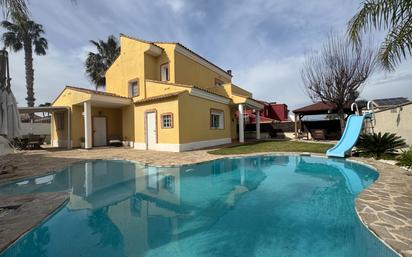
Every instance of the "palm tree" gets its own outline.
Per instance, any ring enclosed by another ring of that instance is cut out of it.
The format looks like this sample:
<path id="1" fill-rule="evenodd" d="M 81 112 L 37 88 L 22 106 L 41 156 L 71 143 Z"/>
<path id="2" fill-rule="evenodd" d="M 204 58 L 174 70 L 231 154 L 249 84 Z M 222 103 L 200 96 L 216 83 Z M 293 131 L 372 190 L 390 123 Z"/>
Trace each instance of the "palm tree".
<path id="1" fill-rule="evenodd" d="M 98 42 L 91 40 L 90 42 L 97 48 L 97 53 L 89 52 L 85 62 L 86 73 L 95 85 L 96 89 L 100 87 L 105 87 L 105 72 L 116 59 L 120 53 L 120 47 L 118 42 L 114 35 L 110 35 L 106 41 L 100 40 Z"/>
<path id="2" fill-rule="evenodd" d="M 45 55 L 48 47 L 47 40 L 42 35 L 44 32 L 42 25 L 36 23 L 32 20 L 28 19 L 27 16 L 13 16 L 12 18 L 13 22 L 6 21 L 2 21 L 1 26 L 6 29 L 2 36 L 2 40 L 4 43 L 5 47 L 9 47 L 16 52 L 22 49 L 24 50 L 25 58 L 25 65 L 27 96 L 26 100 L 29 107 L 33 107 L 35 102 L 34 93 L 34 86 L 33 88 L 34 81 L 33 58 L 33 47 L 35 53 L 38 55 Z"/>
<path id="3" fill-rule="evenodd" d="M 348 27 L 348 34 L 350 38 L 356 45 L 360 44 L 362 32 L 366 32 L 367 30 L 378 29 L 389 30 L 384 40 L 381 44 L 379 52 L 379 59 L 385 69 L 392 70 L 404 59 L 406 59 L 408 55 L 412 55 L 412 0 L 366 0 L 359 11 L 350 21 Z"/>
<path id="4" fill-rule="evenodd" d="M 3 12 L 4 17 L 9 17 L 9 15 L 17 13 L 21 14 L 25 16 L 28 16 L 28 11 L 29 13 L 27 6 L 27 1 L 25 0 L 0 0 L 0 6 Z"/>

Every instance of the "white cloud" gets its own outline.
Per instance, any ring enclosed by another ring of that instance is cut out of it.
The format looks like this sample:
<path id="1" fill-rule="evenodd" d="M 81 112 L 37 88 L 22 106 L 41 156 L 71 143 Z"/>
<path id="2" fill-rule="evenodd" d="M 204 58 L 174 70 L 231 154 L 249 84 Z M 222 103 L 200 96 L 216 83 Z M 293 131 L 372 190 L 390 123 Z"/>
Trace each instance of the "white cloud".
<path id="1" fill-rule="evenodd" d="M 294 109 L 298 107 L 303 103 L 309 103 L 310 101 L 306 95 L 300 79 L 300 68 L 304 60 L 303 56 L 298 56 L 294 57 L 282 58 L 263 61 L 253 66 L 245 68 L 236 76 L 235 81 L 253 93 L 254 98 L 260 99 L 268 101 L 272 101 L 289 104 L 288 105 L 290 109 Z"/>
<path id="2" fill-rule="evenodd" d="M 36 105 L 53 101 L 61 91 L 65 85 L 75 85 L 88 88 L 94 88 L 88 80 L 84 72 L 84 66 L 79 57 L 83 49 L 78 49 L 66 51 L 61 51 L 50 44 L 47 56 L 34 56 L 34 89 L 36 101 Z M 25 54 L 21 51 L 17 53 L 9 53 L 12 89 L 20 106 L 26 106 L 25 96 L 26 98 L 24 55 Z"/>
<path id="3" fill-rule="evenodd" d="M 85 87 L 93 87 L 84 74 L 84 61 L 86 53 L 94 48 L 88 43 L 90 39 L 105 39 L 109 35 L 123 33 L 150 40 L 178 41 L 224 68 L 233 69 L 235 83 L 253 92 L 254 97 L 270 101 L 285 102 L 291 109 L 302 106 L 310 102 L 304 91 L 300 77 L 300 71 L 305 51 L 317 48 L 331 29 L 340 32 L 345 32 L 347 22 L 359 7 L 359 0 L 324 0 L 314 1 L 298 0 L 294 1 L 286 0 L 267 1 L 263 0 L 194 1 L 180 0 L 118 0 L 114 9 L 112 0 L 100 0 L 78 1 L 76 5 L 68 1 L 35 0 L 30 2 L 30 8 L 35 20 L 44 25 L 50 48 L 46 56 L 34 57 L 36 104 L 52 101 L 67 83 Z M 361 96 L 366 98 L 404 96 L 412 98 L 411 71 L 412 61 L 403 63 L 397 73 L 389 74 L 379 73 L 372 77 Z M 12 83 L 19 102 L 25 105 L 25 95 L 24 62 L 23 53 L 11 54 Z"/>

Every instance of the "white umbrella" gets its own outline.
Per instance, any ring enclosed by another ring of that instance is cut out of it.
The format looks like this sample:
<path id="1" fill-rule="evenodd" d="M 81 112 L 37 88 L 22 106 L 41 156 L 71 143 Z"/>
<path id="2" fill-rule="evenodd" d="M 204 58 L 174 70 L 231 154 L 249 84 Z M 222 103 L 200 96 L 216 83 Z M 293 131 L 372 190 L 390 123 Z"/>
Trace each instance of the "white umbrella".
<path id="1" fill-rule="evenodd" d="M 8 60 L 8 54 L 6 50 L 1 50 L 0 53 L 0 135 L 4 136 L 10 140 L 21 136 L 21 125 L 20 116 L 17 107 L 17 103 L 15 98 L 11 90 L 10 85 L 9 69 Z"/>

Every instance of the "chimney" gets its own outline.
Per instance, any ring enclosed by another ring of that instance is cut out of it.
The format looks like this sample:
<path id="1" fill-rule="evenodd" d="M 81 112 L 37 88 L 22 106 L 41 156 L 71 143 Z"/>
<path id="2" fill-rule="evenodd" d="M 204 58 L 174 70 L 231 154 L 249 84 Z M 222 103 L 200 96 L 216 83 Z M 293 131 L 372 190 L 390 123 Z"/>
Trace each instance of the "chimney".
<path id="1" fill-rule="evenodd" d="M 232 70 L 227 70 L 226 72 L 230 75 L 232 75 Z"/>

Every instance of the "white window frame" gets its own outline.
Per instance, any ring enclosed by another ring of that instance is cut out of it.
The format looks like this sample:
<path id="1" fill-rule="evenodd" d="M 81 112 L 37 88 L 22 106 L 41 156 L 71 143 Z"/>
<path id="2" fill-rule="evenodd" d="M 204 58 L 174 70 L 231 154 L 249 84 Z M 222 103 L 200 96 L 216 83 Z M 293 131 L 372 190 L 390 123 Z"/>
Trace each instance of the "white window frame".
<path id="1" fill-rule="evenodd" d="M 163 113 L 165 114 L 161 114 L 161 128 L 164 129 L 168 129 L 173 128 L 173 113 Z M 168 119 L 167 123 L 165 123 L 165 118 L 167 118 Z"/>
<path id="2" fill-rule="evenodd" d="M 210 112 L 210 128 L 213 129 L 224 129 L 224 111 L 220 110 L 216 110 L 212 109 Z M 217 120 L 216 118 L 217 116 Z"/>
<path id="3" fill-rule="evenodd" d="M 163 81 L 169 81 L 170 79 L 170 63 L 168 62 L 169 63 L 165 63 L 160 66 L 160 80 Z M 166 66 L 167 70 L 167 73 L 165 74 L 166 78 L 163 77 L 163 70 Z"/>
<path id="4" fill-rule="evenodd" d="M 129 81 L 129 97 L 136 97 L 140 95 L 140 89 L 139 80 L 137 79 L 135 80 Z M 133 87 L 135 83 L 136 87 L 136 93 L 134 96 L 134 92 Z"/>

